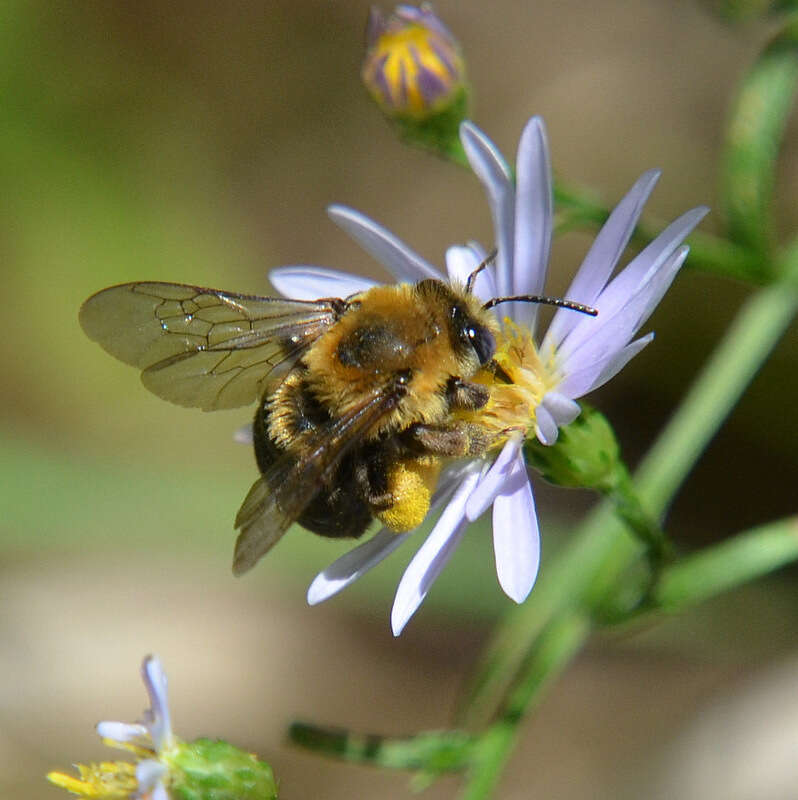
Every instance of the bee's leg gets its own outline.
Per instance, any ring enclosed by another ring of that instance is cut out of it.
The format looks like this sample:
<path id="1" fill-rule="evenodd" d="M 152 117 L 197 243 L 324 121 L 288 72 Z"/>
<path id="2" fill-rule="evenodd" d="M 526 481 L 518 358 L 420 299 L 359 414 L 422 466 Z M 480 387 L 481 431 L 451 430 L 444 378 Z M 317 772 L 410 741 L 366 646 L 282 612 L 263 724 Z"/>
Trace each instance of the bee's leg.
<path id="1" fill-rule="evenodd" d="M 388 472 L 385 460 L 378 451 L 374 451 L 357 460 L 354 470 L 354 476 L 361 496 L 374 512 L 390 508 L 395 500 L 388 486 Z"/>
<path id="2" fill-rule="evenodd" d="M 483 385 L 467 381 L 457 377 L 452 377 L 447 384 L 446 395 L 450 408 L 466 410 L 477 410 L 484 407 L 488 402 L 490 395 L 489 389 Z"/>
<path id="3" fill-rule="evenodd" d="M 411 448 L 422 453 L 454 458 L 481 455 L 488 449 L 495 439 L 495 434 L 487 432 L 482 426 L 471 423 L 461 422 L 453 425 L 439 426 L 417 423 L 410 426 L 403 432 L 403 436 Z"/>

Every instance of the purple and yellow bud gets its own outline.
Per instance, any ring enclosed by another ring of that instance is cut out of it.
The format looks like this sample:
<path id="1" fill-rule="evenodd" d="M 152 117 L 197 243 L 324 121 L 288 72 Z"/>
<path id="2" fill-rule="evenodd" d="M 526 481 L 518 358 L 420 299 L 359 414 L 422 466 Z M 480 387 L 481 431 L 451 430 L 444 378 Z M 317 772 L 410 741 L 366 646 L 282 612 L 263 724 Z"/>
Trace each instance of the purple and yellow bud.
<path id="1" fill-rule="evenodd" d="M 393 124 L 400 138 L 407 143 L 433 151 L 458 163 L 466 161 L 459 138 L 459 125 L 468 116 L 469 95 L 464 62 L 458 43 L 428 5 L 424 4 L 420 8 L 401 4 L 387 19 L 377 8 L 372 8 L 367 29 L 367 53 L 362 70 L 362 78 L 368 90 L 385 115 Z"/>
<path id="2" fill-rule="evenodd" d="M 465 89 L 465 66 L 458 44 L 448 30 L 427 5 L 417 8 L 401 4 L 387 19 L 376 7 L 371 9 L 367 30 L 367 53 L 362 70 L 362 78 L 369 91 L 386 115 L 423 119 L 450 106 Z"/>

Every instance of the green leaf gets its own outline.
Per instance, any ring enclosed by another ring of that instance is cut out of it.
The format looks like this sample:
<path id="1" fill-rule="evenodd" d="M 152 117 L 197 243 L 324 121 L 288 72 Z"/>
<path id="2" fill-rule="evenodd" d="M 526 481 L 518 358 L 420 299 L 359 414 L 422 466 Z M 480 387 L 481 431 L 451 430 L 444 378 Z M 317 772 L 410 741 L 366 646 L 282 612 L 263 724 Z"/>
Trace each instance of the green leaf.
<path id="1" fill-rule="evenodd" d="M 778 153 L 798 79 L 798 17 L 793 16 L 778 35 L 761 54 L 743 80 L 730 115 L 722 166 L 722 193 L 729 235 L 734 241 L 755 251 L 763 258 L 769 258 L 773 245 L 772 199 Z"/>

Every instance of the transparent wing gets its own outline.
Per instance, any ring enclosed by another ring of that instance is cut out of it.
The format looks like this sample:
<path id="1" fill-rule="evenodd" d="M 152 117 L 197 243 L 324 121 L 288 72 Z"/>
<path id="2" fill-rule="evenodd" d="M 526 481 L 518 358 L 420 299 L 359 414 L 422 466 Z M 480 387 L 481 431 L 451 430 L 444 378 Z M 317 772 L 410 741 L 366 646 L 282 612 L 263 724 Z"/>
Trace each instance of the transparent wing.
<path id="1" fill-rule="evenodd" d="M 295 362 L 310 344 L 330 327 L 346 308 L 346 302 L 335 298 L 316 301 L 299 301 L 244 295 L 180 284 L 151 282 L 125 284 L 106 289 L 90 297 L 81 308 L 79 318 L 85 333 L 113 356 L 142 370 L 142 380 L 145 386 L 160 397 L 176 404 L 210 410 L 227 409 L 250 404 L 270 389 Z"/>
<path id="2" fill-rule="evenodd" d="M 375 391 L 349 412 L 318 430 L 304 442 L 302 449 L 306 455 L 298 460 L 293 453 L 282 457 L 251 488 L 236 517 L 235 527 L 241 531 L 236 542 L 233 565 L 233 573 L 240 575 L 252 568 L 280 539 L 286 531 L 329 480 L 343 457 L 366 435 L 368 431 L 396 406 L 401 396 L 398 390 L 393 389 L 388 391 Z"/>

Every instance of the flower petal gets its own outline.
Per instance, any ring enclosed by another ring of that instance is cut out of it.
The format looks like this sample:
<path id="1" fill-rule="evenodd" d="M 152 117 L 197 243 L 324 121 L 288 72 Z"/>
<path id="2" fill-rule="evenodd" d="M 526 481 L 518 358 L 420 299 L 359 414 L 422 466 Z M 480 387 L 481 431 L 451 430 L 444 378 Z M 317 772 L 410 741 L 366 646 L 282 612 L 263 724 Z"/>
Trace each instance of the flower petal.
<path id="1" fill-rule="evenodd" d="M 470 276 L 484 261 L 486 257 L 483 249 L 474 243 L 464 246 L 452 246 L 447 249 L 446 254 L 447 271 L 450 283 L 458 283 L 465 286 Z M 472 289 L 473 294 L 481 300 L 485 302 L 495 297 L 495 284 L 489 267 L 485 267 L 480 271 L 475 280 Z"/>
<path id="2" fill-rule="evenodd" d="M 523 441 L 519 438 L 512 438 L 507 441 L 502 450 L 469 498 L 466 507 L 466 515 L 469 521 L 474 521 L 480 517 L 492 503 L 504 485 L 507 479 L 512 462 L 520 451 Z"/>
<path id="3" fill-rule="evenodd" d="M 171 800 L 171 799 L 163 783 L 164 782 L 159 781 L 152 790 L 148 800 Z"/>
<path id="4" fill-rule="evenodd" d="M 615 376 L 622 368 L 646 346 L 654 339 L 654 332 L 650 333 L 632 342 L 615 355 L 602 369 L 599 375 L 586 392 L 592 391 L 605 383 Z"/>
<path id="5" fill-rule="evenodd" d="M 551 241 L 553 213 L 552 180 L 545 126 L 540 117 L 532 117 L 525 127 L 520 140 L 517 159 L 515 226 L 512 294 L 541 294 L 545 284 Z M 529 303 L 513 304 L 513 317 L 516 322 L 526 324 L 533 330 L 538 306 Z"/>
<path id="6" fill-rule="evenodd" d="M 124 743 L 137 743 L 142 740 L 147 740 L 149 736 L 149 730 L 142 724 L 136 723 L 132 724 L 114 721 L 102 721 L 97 724 L 96 729 L 99 736 L 104 739 L 109 739 L 115 742 Z"/>
<path id="7" fill-rule="evenodd" d="M 465 514 L 465 505 L 479 478 L 478 473 L 471 473 L 462 482 L 431 532 L 406 569 L 397 589 L 391 616 L 391 624 L 394 635 L 398 636 L 424 599 L 430 587 L 448 561 L 456 546 L 459 542 L 468 524 Z"/>
<path id="8" fill-rule="evenodd" d="M 448 248 L 446 252 L 446 262 L 447 272 L 450 283 L 456 283 L 465 285 L 470 275 L 479 265 L 480 261 L 473 249 L 467 246 L 454 245 Z"/>
<path id="9" fill-rule="evenodd" d="M 538 439 L 541 443 L 547 446 L 553 445 L 557 441 L 559 430 L 557 423 L 552 415 L 544 405 L 540 404 L 535 411 L 535 432 Z"/>
<path id="10" fill-rule="evenodd" d="M 606 356 L 620 351 L 648 318 L 667 290 L 684 262 L 689 251 L 688 246 L 681 246 L 662 266 L 656 274 L 633 295 L 627 299 L 626 303 L 609 322 L 605 325 L 571 357 L 570 362 L 580 361 L 586 363 L 604 361 Z M 597 377 L 601 370 L 596 370 Z"/>
<path id="11" fill-rule="evenodd" d="M 513 464 L 510 479 L 507 484 L 507 490 L 497 497 L 493 506 L 493 542 L 498 580 L 505 593 L 518 604 L 524 601 L 534 585 L 540 564 L 540 542 L 539 529 L 534 500 L 523 457 L 519 454 Z"/>
<path id="12" fill-rule="evenodd" d="M 661 173 L 657 170 L 650 170 L 642 175 L 611 213 L 606 223 L 602 227 L 565 295 L 570 300 L 592 306 L 604 288 L 627 245 L 644 206 Z M 572 311 L 560 308 L 554 315 L 541 346 L 542 353 L 547 354 L 556 349 L 564 338 L 579 321 L 579 316 Z"/>
<path id="13" fill-rule="evenodd" d="M 498 150 L 486 135 L 473 122 L 465 121 L 460 125 L 460 138 L 472 169 L 484 186 L 493 219 L 497 250 L 496 265 L 496 288 L 499 296 L 505 296 L 512 293 L 513 247 L 513 230 L 515 210 L 515 190 L 513 185 L 511 171 Z"/>
<path id="14" fill-rule="evenodd" d="M 168 769 L 166 765 L 155 759 L 146 759 L 139 762 L 136 766 L 136 777 L 138 792 L 138 796 L 143 796 L 154 789 L 168 773 Z"/>
<path id="15" fill-rule="evenodd" d="M 568 425 L 576 419 L 581 412 L 580 405 L 568 397 L 556 391 L 549 391 L 542 399 L 541 404 L 551 415 L 558 426 Z"/>
<path id="16" fill-rule="evenodd" d="M 288 266 L 270 270 L 269 279 L 273 287 L 285 297 L 300 300 L 314 300 L 328 297 L 345 298 L 378 285 L 376 281 L 349 273 L 320 267 L 306 266 Z"/>
<path id="17" fill-rule="evenodd" d="M 172 741 L 172 735 L 168 702 L 167 678 L 160 661 L 157 656 L 150 655 L 144 659 L 141 670 L 144 683 L 150 699 L 151 708 L 145 712 L 145 722 L 152 738 L 157 752 Z"/>
<path id="18" fill-rule="evenodd" d="M 398 281 L 414 283 L 427 278 L 441 279 L 441 273 L 397 237 L 380 225 L 359 212 L 342 205 L 330 205 L 327 210 L 332 221 L 340 227 L 389 270 Z"/>
<path id="19" fill-rule="evenodd" d="M 656 275 L 662 270 L 672 267 L 671 258 L 682 241 L 707 213 L 706 207 L 699 207 L 686 213 L 673 222 L 620 272 L 601 293 L 594 303 L 600 312 L 597 318 L 581 316 L 556 352 L 557 361 L 562 363 L 587 341 L 594 342 L 603 327 L 617 324 L 616 315 L 622 311 L 626 312 L 631 298 L 636 297 L 646 286 L 659 285 Z M 618 344 L 619 348 L 627 343 L 637 328 L 630 332 L 626 341 Z M 648 318 L 641 315 L 639 326 Z"/>
<path id="20" fill-rule="evenodd" d="M 398 534 L 384 528 L 371 539 L 347 552 L 315 577 L 308 589 L 307 598 L 308 605 L 316 605 L 328 599 L 348 586 L 391 554 L 409 537 L 410 533 Z"/>

